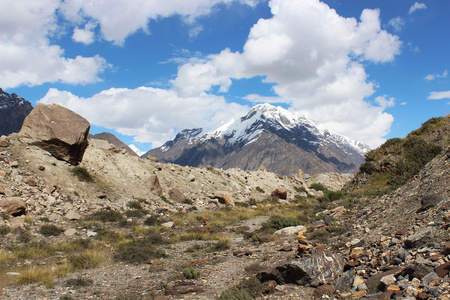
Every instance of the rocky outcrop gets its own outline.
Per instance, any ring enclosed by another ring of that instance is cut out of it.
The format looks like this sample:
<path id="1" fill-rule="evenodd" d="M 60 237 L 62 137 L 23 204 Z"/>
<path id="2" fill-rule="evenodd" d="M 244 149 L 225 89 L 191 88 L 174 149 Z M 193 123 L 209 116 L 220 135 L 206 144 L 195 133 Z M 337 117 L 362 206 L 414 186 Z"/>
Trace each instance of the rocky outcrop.
<path id="1" fill-rule="evenodd" d="M 31 111 L 33 108 L 31 103 L 14 93 L 10 94 L 5 92 L 0 88 L 0 135 L 10 135 L 8 134 L 19 132 L 26 117 Z"/>
<path id="2" fill-rule="evenodd" d="M 338 279 L 344 270 L 344 258 L 338 254 L 328 253 L 321 250 L 315 250 L 310 257 L 300 260 L 296 260 L 287 262 L 261 272 L 258 275 L 259 280 L 263 282 L 271 280 L 275 280 L 279 284 L 285 284 L 292 283 L 305 286 L 317 286 L 325 284 L 334 284 Z"/>
<path id="3" fill-rule="evenodd" d="M 59 159 L 66 161 L 72 165 L 76 165 L 80 163 L 83 157 L 86 148 L 88 144 L 87 138 L 89 133 L 90 125 L 88 121 L 79 115 L 61 106 L 55 104 L 51 105 L 47 105 L 39 103 L 26 118 L 19 134 L 19 139 L 24 143 L 37 146 L 49 152 L 54 156 Z"/>
<path id="4" fill-rule="evenodd" d="M 235 205 L 235 201 L 230 193 L 221 191 L 218 191 L 214 193 L 214 198 L 218 199 L 218 200 L 220 203 L 234 206 Z"/>
<path id="5" fill-rule="evenodd" d="M 7 215 L 16 216 L 14 217 L 26 214 L 26 210 L 27 211 L 25 202 L 20 198 L 18 197 L 7 197 L 3 199 L 0 199 L 0 206 L 4 211 Z"/>

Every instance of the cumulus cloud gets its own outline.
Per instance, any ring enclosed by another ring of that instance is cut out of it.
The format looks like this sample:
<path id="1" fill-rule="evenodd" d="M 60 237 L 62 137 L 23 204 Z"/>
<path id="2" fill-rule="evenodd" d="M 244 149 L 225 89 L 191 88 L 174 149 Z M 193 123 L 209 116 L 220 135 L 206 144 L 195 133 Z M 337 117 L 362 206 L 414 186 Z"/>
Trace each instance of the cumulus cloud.
<path id="1" fill-rule="evenodd" d="M 430 81 L 440 78 L 446 78 L 448 75 L 448 70 L 444 70 L 442 74 L 430 74 L 425 77 L 425 79 Z"/>
<path id="2" fill-rule="evenodd" d="M 140 87 L 135 89 L 113 88 L 103 91 L 88 98 L 79 97 L 69 92 L 52 89 L 39 101 L 46 104 L 57 103 L 66 107 L 85 117 L 93 124 L 113 129 L 122 134 L 133 136 L 136 142 L 151 142 L 153 147 L 158 147 L 168 140 L 173 139 L 178 131 L 187 128 L 201 127 L 207 130 L 213 130 L 220 126 L 224 120 L 229 120 L 234 117 L 244 115 L 250 108 L 234 103 L 226 103 L 223 97 L 205 94 L 195 97 L 179 97 L 175 91 L 148 87 Z"/>
<path id="3" fill-rule="evenodd" d="M 345 18 L 325 4 L 317 0 L 294 1 L 280 0 L 273 0 L 269 2 L 273 16 L 268 19 L 261 19 L 252 27 L 242 52 L 232 52 L 228 49 L 204 59 L 195 59 L 179 67 L 177 77 L 171 82 L 180 95 L 193 97 L 212 90 L 213 87 L 219 87 L 219 91 L 227 91 L 232 83 L 231 79 L 239 79 L 261 76 L 265 82 L 273 84 L 273 89 L 280 98 L 271 98 L 273 103 L 283 101 L 291 103 L 293 108 L 308 115 L 318 122 L 330 125 L 336 131 L 375 146 L 388 131 L 393 120 L 392 116 L 383 112 L 390 102 L 386 100 L 381 106 L 371 106 L 364 101 L 375 92 L 375 83 L 369 81 L 362 62 L 383 63 L 392 61 L 396 55 L 400 53 L 401 43 L 398 37 L 381 29 L 379 10 L 364 9 L 359 21 L 353 18 Z M 253 102 L 258 102 L 254 94 L 246 98 Z M 365 123 L 368 127 L 362 128 Z"/>
<path id="4" fill-rule="evenodd" d="M 56 33 L 58 28 L 55 13 L 59 5 L 59 0 L 45 0 L 39 1 L 25 0 L 23 1 L 0 1 L 0 27 L 2 31 L 0 38 L 0 66 L 0 85 L 4 88 L 16 87 L 22 85 L 37 85 L 47 82 L 61 82 L 75 84 L 83 84 L 100 81 L 99 74 L 108 66 L 105 60 L 101 56 L 87 57 L 77 56 L 73 58 L 64 57 L 64 51 L 61 47 L 50 42 L 50 38 Z"/>
<path id="5" fill-rule="evenodd" d="M 92 44 L 94 41 L 94 34 L 96 34 L 92 31 L 94 30 L 96 26 L 97 25 L 91 22 L 88 22 L 82 30 L 78 27 L 75 28 L 73 33 L 72 38 L 74 41 L 82 43 L 86 45 Z"/>
<path id="6" fill-rule="evenodd" d="M 391 97 L 386 96 L 388 95 L 382 95 L 384 96 L 379 96 L 376 98 L 375 99 L 376 103 L 383 109 L 388 108 L 395 106 L 396 103 L 395 98 Z"/>
<path id="7" fill-rule="evenodd" d="M 450 99 L 450 91 L 442 91 L 438 92 L 435 91 L 431 92 L 427 99 L 430 100 L 437 100 L 446 99 Z"/>
<path id="8" fill-rule="evenodd" d="M 61 11 L 65 17 L 73 22 L 78 23 L 84 22 L 87 20 L 95 20 L 99 24 L 102 36 L 106 40 L 118 45 L 123 45 L 126 38 L 139 30 L 149 33 L 150 29 L 148 25 L 149 20 L 168 17 L 174 15 L 179 15 L 188 23 L 192 23 L 198 17 L 209 13 L 214 6 L 220 3 L 228 4 L 232 2 L 237 1 L 247 5 L 254 6 L 260 0 L 192 0 L 188 1 L 184 0 L 156 0 L 152 1 L 144 0 L 115 0 L 113 4 L 109 1 L 87 0 L 70 0 L 62 2 Z M 199 33 L 202 28 L 195 24 L 189 33 L 193 36 Z"/>
<path id="9" fill-rule="evenodd" d="M 423 3 L 415 2 L 414 5 L 411 6 L 409 10 L 408 14 L 411 14 L 418 10 L 423 10 L 427 8 L 427 6 Z"/>

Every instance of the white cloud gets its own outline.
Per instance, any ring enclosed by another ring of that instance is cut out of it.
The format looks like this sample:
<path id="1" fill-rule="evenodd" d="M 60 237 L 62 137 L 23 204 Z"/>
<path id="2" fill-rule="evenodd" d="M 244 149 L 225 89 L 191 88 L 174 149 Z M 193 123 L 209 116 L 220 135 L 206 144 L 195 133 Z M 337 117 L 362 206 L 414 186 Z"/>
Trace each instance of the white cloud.
<path id="1" fill-rule="evenodd" d="M 94 95 L 89 98 L 78 97 L 69 92 L 52 89 L 39 101 L 43 104 L 58 103 L 78 113 L 96 125 L 112 129 L 122 134 L 133 136 L 136 142 L 151 142 L 153 147 L 159 146 L 168 140 L 174 138 L 177 131 L 188 128 L 202 127 L 206 130 L 211 130 L 220 126 L 222 121 L 241 116 L 245 114 L 249 108 L 235 103 L 226 103 L 223 97 L 205 94 L 195 97 L 180 98 L 175 91 L 146 87 L 140 87 L 136 89 L 119 89 L 113 88 Z"/>
<path id="2" fill-rule="evenodd" d="M 367 9 L 363 11 L 359 23 L 355 18 L 343 18 L 325 4 L 317 0 L 292 1 L 286 0 L 273 0 L 269 2 L 274 17 L 267 19 L 261 19 L 252 27 L 242 52 L 232 52 L 228 49 L 201 60 L 195 59 L 179 67 L 178 75 L 172 82 L 174 87 L 181 95 L 194 97 L 209 91 L 215 86 L 219 86 L 221 91 L 227 91 L 232 83 L 231 79 L 239 79 L 260 76 L 267 82 L 274 84 L 273 89 L 279 97 L 272 98 L 278 103 L 280 99 L 286 99 L 293 107 L 311 116 L 315 121 L 333 125 L 331 129 L 375 146 L 388 131 L 393 120 L 392 116 L 383 112 L 390 102 L 383 102 L 384 107 L 369 106 L 364 100 L 374 93 L 375 83 L 368 81 L 362 61 L 378 63 L 391 62 L 400 51 L 401 43 L 398 37 L 381 29 L 379 11 Z M 259 102 L 254 95 L 247 97 L 254 102 Z"/>
<path id="3" fill-rule="evenodd" d="M 450 99 L 450 91 L 442 91 L 438 92 L 435 91 L 431 92 L 427 99 L 430 100 Z"/>
<path id="4" fill-rule="evenodd" d="M 423 10 L 427 8 L 427 6 L 423 3 L 421 3 L 415 2 L 414 5 L 411 6 L 409 10 L 408 14 L 410 14 L 418 10 Z"/>
<path id="5" fill-rule="evenodd" d="M 389 19 L 388 25 L 392 27 L 395 30 L 393 31 L 400 32 L 402 30 L 405 24 L 405 20 L 401 17 L 397 17 L 390 20 Z"/>
<path id="6" fill-rule="evenodd" d="M 83 84 L 100 81 L 98 75 L 108 66 L 103 58 L 99 56 L 89 57 L 78 56 L 74 58 L 64 57 L 64 51 L 61 47 L 50 42 L 50 38 L 57 33 L 58 27 L 56 20 L 55 13 L 60 3 L 56 0 L 26 0 L 22 1 L 0 1 L 0 10 L 1 14 L 0 23 L 1 32 L 0 39 L 0 87 L 9 88 L 25 85 L 33 86 L 48 82 L 61 82 L 75 84 Z"/>
<path id="7" fill-rule="evenodd" d="M 82 43 L 86 45 L 88 45 L 94 42 L 94 34 L 96 34 L 92 31 L 96 28 L 96 24 L 89 22 L 85 25 L 84 29 L 81 29 L 77 27 L 75 28 L 73 33 L 72 38 L 74 41 Z"/>
<path id="8" fill-rule="evenodd" d="M 95 20 L 99 24 L 102 36 L 106 40 L 118 45 L 123 45 L 126 38 L 130 35 L 140 30 L 149 33 L 150 31 L 148 24 L 149 20 L 154 20 L 167 17 L 174 15 L 180 15 L 187 23 L 191 23 L 198 17 L 202 15 L 208 14 L 215 5 L 222 3 L 228 4 L 232 2 L 237 1 L 247 5 L 253 6 L 261 0 L 192 0 L 188 1 L 184 0 L 155 0 L 151 1 L 145 0 L 116 0 L 112 5 L 111 1 L 85 0 L 67 0 L 62 3 L 61 10 L 65 17 L 75 23 L 81 23 L 87 20 Z M 192 35 L 198 34 L 202 27 L 194 26 L 189 33 Z"/>
<path id="9" fill-rule="evenodd" d="M 433 80 L 437 79 L 438 78 L 446 78 L 448 75 L 448 70 L 444 70 L 442 74 L 430 74 L 425 77 L 425 79 L 430 81 Z"/>
<path id="10" fill-rule="evenodd" d="M 396 104 L 395 98 L 391 97 L 386 96 L 388 95 L 382 95 L 384 96 L 379 96 L 375 98 L 376 103 L 383 109 L 388 108 L 395 106 L 395 102 Z"/>

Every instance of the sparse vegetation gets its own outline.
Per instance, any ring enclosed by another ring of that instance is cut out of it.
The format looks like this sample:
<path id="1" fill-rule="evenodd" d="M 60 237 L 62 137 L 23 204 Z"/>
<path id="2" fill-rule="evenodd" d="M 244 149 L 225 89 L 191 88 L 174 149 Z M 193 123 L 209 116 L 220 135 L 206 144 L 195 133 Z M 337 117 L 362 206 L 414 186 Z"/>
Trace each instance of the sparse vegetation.
<path id="1" fill-rule="evenodd" d="M 46 225 L 42 225 L 39 232 L 43 235 L 46 236 L 57 236 L 61 234 L 64 230 L 61 228 L 55 225 L 51 224 L 44 224 Z"/>
<path id="2" fill-rule="evenodd" d="M 200 277 L 201 273 L 200 271 L 195 269 L 195 268 L 191 266 L 186 268 L 182 271 L 184 278 L 189 279 L 198 279 Z"/>
<path id="3" fill-rule="evenodd" d="M 304 224 L 303 222 L 296 218 L 292 218 L 277 216 L 272 216 L 268 221 L 262 224 L 263 227 L 268 228 L 275 230 L 278 230 L 286 227 L 302 225 Z"/>
<path id="4" fill-rule="evenodd" d="M 100 210 L 93 213 L 87 217 L 87 219 L 92 221 L 109 222 L 117 222 L 126 221 L 126 220 L 123 215 L 119 212 L 114 210 Z"/>
<path id="5" fill-rule="evenodd" d="M 130 241 L 123 243 L 118 246 L 114 255 L 114 259 L 117 261 L 121 261 L 129 263 L 141 263 L 145 262 L 150 259 L 162 258 L 166 256 L 165 252 L 156 248 L 153 240 L 145 238 L 143 239 L 134 239 Z"/>
<path id="6" fill-rule="evenodd" d="M 265 193 L 265 192 L 261 187 L 257 186 L 255 187 L 257 188 L 255 188 L 257 192 L 261 193 Z"/>
<path id="7" fill-rule="evenodd" d="M 86 182 L 93 182 L 94 180 L 92 176 L 86 168 L 78 166 L 75 167 L 71 169 L 71 173 L 78 178 L 79 181 Z"/>

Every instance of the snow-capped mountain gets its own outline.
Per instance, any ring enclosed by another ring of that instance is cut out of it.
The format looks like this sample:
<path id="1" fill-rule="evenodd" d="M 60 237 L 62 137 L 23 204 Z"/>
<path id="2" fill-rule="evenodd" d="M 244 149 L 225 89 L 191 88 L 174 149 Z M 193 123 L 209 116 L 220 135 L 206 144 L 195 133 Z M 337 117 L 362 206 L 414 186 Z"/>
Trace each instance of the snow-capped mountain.
<path id="1" fill-rule="evenodd" d="M 30 113 L 33 108 L 30 102 L 26 101 L 24 98 L 20 97 L 14 93 L 10 94 L 5 92 L 0 88 L 0 135 L 8 135 L 14 132 L 19 132 L 22 126 L 24 120 L 26 116 Z"/>
<path id="2" fill-rule="evenodd" d="M 139 157 L 145 154 L 145 152 L 138 149 L 134 144 L 131 144 L 127 146 L 134 151 Z"/>
<path id="3" fill-rule="evenodd" d="M 325 129 L 321 129 L 311 121 L 302 116 L 296 115 L 285 109 L 267 104 L 261 104 L 255 106 L 244 116 L 239 119 L 232 120 L 212 132 L 204 133 L 202 129 L 184 130 L 177 135 L 174 140 L 169 141 L 159 148 L 151 150 L 147 153 L 158 158 L 162 162 L 170 162 L 183 165 L 198 166 L 210 165 L 223 168 L 236 167 L 248 170 L 253 170 L 263 166 L 274 172 L 284 175 L 291 175 L 300 169 L 309 174 L 330 171 L 346 173 L 355 172 L 364 160 L 363 155 L 370 147 Z"/>

